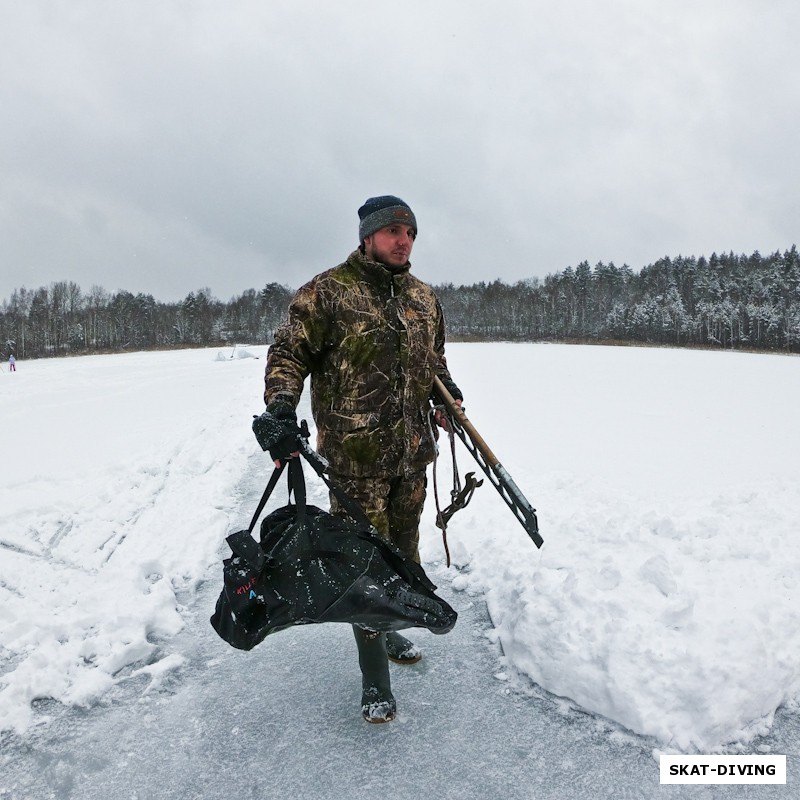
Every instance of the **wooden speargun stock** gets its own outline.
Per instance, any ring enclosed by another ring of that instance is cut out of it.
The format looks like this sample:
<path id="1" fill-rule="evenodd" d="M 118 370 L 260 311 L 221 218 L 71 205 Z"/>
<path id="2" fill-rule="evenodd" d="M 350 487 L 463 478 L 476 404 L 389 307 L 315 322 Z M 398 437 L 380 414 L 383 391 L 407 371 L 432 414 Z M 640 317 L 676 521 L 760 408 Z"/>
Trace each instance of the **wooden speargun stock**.
<path id="1" fill-rule="evenodd" d="M 538 548 L 544 544 L 538 529 L 538 522 L 535 510 L 467 417 L 439 378 L 434 376 L 434 390 L 444 405 L 455 433 L 461 440 L 520 523 Z"/>

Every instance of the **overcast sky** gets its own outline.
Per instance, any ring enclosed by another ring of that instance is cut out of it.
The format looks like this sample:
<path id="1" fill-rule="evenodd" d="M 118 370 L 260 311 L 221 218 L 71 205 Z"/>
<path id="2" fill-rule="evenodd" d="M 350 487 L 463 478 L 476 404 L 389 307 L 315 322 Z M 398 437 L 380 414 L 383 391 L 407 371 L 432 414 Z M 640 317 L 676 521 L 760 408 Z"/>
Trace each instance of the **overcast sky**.
<path id="1" fill-rule="evenodd" d="M 413 207 L 421 230 L 411 260 L 419 277 L 434 283 L 541 277 L 587 260 L 641 268 L 663 256 L 785 250 L 800 239 L 800 59 L 798 55 L 800 4 L 795 0 L 411 0 L 401 3 L 362 0 L 0 0 L 0 301 L 21 285 L 32 289 L 59 280 L 153 294 L 159 300 L 176 300 L 203 286 L 223 300 L 274 280 L 296 288 L 315 273 L 340 262 L 357 246 L 357 208 L 369 195 L 398 194 Z"/>

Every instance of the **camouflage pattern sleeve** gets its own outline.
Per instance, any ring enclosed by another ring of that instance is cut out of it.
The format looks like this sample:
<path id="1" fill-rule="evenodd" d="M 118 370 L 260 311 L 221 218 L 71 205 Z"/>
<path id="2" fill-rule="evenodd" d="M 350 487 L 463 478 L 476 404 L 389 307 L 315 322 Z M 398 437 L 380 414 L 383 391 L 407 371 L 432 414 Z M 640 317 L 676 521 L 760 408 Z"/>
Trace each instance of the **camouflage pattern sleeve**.
<path id="1" fill-rule="evenodd" d="M 325 309 L 322 295 L 318 287 L 318 280 L 314 279 L 299 289 L 289 307 L 287 319 L 275 332 L 274 342 L 269 349 L 266 367 L 264 400 L 268 407 L 275 403 L 290 404 L 294 409 L 299 401 L 305 380 L 319 361 L 324 350 L 331 319 Z"/>

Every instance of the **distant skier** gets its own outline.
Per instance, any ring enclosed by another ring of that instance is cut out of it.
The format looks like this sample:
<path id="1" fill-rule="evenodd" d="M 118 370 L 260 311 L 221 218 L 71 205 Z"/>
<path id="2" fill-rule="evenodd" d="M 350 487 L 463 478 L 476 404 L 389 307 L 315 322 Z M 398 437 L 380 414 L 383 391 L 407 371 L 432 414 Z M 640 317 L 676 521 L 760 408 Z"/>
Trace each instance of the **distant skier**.
<path id="1" fill-rule="evenodd" d="M 318 430 L 317 449 L 329 461 L 332 480 L 360 503 L 380 535 L 418 563 L 418 526 L 426 494 L 426 467 L 433 459 L 435 443 L 427 420 L 434 375 L 440 378 L 460 405 L 462 395 L 450 376 L 444 355 L 445 327 L 440 303 L 431 287 L 411 274 L 409 258 L 417 233 L 417 221 L 409 206 L 395 195 L 369 198 L 358 211 L 360 245 L 344 263 L 313 278 L 297 292 L 290 306 L 287 321 L 278 329 L 268 355 L 265 398 L 268 415 L 292 425 L 296 422 L 295 411 L 306 377 L 311 376 L 312 411 Z M 370 723 L 385 722 L 396 718 L 396 702 L 390 687 L 388 660 L 410 665 L 422 658 L 418 647 L 397 632 L 379 633 L 354 626 L 362 675 L 362 716 Z M 293 455 L 278 439 L 267 448 L 279 464 Z M 331 511 L 342 514 L 335 496 L 331 498 Z"/>
<path id="2" fill-rule="evenodd" d="M 16 370 L 16 361 L 15 357 L 12 353 L 9 357 L 9 371 L 11 372 L 15 372 Z"/>

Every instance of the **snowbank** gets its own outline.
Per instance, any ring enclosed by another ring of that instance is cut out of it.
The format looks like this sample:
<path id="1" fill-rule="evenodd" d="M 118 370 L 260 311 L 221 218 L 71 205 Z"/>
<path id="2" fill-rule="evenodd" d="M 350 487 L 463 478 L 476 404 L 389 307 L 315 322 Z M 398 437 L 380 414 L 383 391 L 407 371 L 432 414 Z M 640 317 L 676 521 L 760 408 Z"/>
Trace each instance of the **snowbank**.
<path id="1" fill-rule="evenodd" d="M 664 749 L 709 751 L 746 742 L 768 729 L 778 705 L 793 702 L 800 691 L 800 538 L 797 534 L 800 515 L 800 431 L 795 402 L 800 393 L 798 359 L 779 356 L 669 350 L 531 345 L 450 347 L 450 363 L 466 394 L 467 413 L 538 509 L 545 546 L 537 552 L 503 506 L 485 494 L 454 522 L 449 539 L 458 543 L 463 570 L 454 586 L 484 592 L 508 663 L 549 691 L 609 717 L 633 731 L 657 738 Z M 518 398 L 518 412 L 498 407 L 497 398 Z"/>

